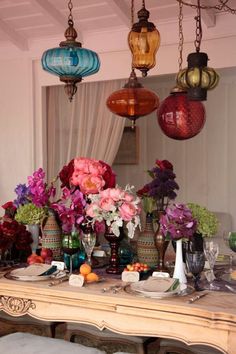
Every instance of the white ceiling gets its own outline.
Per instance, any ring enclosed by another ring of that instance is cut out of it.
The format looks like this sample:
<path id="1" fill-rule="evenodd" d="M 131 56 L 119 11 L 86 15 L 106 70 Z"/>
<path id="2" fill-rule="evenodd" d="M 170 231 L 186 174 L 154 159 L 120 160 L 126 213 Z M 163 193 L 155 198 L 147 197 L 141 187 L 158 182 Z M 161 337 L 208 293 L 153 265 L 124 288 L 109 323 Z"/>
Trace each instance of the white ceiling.
<path id="1" fill-rule="evenodd" d="M 8 46 L 14 46 L 23 51 L 29 50 L 31 43 L 36 41 L 59 37 L 63 40 L 63 34 L 67 26 L 68 10 L 68 0 L 0 0 L 0 48 Z M 131 0 L 72 0 L 73 6 L 73 15 L 76 29 L 78 33 L 78 39 L 83 42 L 83 35 L 90 33 L 95 33 L 115 30 L 121 28 L 129 30 L 130 26 L 131 18 L 130 8 Z M 173 23 L 177 23 L 178 13 L 178 4 L 177 0 L 146 0 L 146 7 L 150 12 L 150 20 L 156 24 L 157 28 L 163 24 Z M 217 26 L 217 11 L 212 9 L 202 11 L 202 19 L 206 28 L 211 28 Z M 184 6 L 184 18 L 195 18 L 196 10 L 188 6 Z M 142 5 L 142 0 L 135 0 L 135 15 Z M 206 4 L 216 4 L 218 0 L 202 0 Z M 228 4 L 232 7 L 236 8 L 236 0 L 229 0 Z M 196 4 L 196 0 L 185 0 L 191 2 Z"/>

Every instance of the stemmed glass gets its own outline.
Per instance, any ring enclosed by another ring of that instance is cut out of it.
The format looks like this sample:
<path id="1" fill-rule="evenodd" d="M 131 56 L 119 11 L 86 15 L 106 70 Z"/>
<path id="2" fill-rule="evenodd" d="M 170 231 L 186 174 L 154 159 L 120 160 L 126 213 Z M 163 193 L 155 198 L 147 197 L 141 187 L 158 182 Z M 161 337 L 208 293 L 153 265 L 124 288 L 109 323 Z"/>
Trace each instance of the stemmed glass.
<path id="1" fill-rule="evenodd" d="M 204 253 L 207 261 L 208 261 L 210 268 L 210 272 L 208 273 L 206 273 L 208 282 L 209 282 L 209 289 L 212 290 L 218 290 L 219 288 L 219 287 L 213 284 L 215 277 L 213 269 L 218 255 L 219 253 L 219 247 L 217 243 L 211 240 L 205 240 L 204 243 Z"/>
<path id="2" fill-rule="evenodd" d="M 62 251 L 69 255 L 70 263 L 70 274 L 72 273 L 73 263 L 72 255 L 78 252 L 80 248 L 80 242 L 77 231 L 70 231 L 72 232 L 68 234 L 64 234 L 62 240 Z"/>
<path id="3" fill-rule="evenodd" d="M 199 286 L 199 284 L 200 276 L 202 271 L 203 271 L 205 263 L 205 256 L 204 252 L 198 251 L 195 251 L 191 252 L 186 252 L 186 262 L 188 270 L 192 273 L 194 280 L 194 287 L 196 291 L 201 291 L 204 289 Z"/>
<path id="4" fill-rule="evenodd" d="M 229 232 L 224 232 L 223 237 L 226 244 L 233 252 L 236 252 L 236 231 L 231 231 Z M 230 260 L 228 272 L 231 273 L 233 270 L 233 256 L 231 253 L 230 256 L 229 254 Z"/>
<path id="5" fill-rule="evenodd" d="M 87 261 L 91 266 L 91 257 L 93 250 L 94 247 L 96 243 L 96 233 L 92 232 L 87 232 L 89 233 L 82 233 L 82 243 L 84 247 L 84 249 L 87 255 Z"/>

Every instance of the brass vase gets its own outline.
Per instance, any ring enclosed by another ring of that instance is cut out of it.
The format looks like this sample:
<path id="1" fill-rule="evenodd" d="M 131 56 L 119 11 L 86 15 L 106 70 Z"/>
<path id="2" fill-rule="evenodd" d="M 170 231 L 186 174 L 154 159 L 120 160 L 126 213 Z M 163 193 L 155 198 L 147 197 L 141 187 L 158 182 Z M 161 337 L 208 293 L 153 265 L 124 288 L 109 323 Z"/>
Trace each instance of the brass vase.
<path id="1" fill-rule="evenodd" d="M 159 213 L 157 223 L 157 229 L 154 235 L 154 239 L 155 245 L 157 249 L 158 255 L 158 259 L 157 263 L 156 270 L 162 272 L 168 272 L 168 269 L 165 264 L 165 255 L 167 248 L 169 244 L 169 240 L 166 240 L 165 238 L 160 231 L 160 226 L 159 219 L 161 215 L 161 213 Z"/>

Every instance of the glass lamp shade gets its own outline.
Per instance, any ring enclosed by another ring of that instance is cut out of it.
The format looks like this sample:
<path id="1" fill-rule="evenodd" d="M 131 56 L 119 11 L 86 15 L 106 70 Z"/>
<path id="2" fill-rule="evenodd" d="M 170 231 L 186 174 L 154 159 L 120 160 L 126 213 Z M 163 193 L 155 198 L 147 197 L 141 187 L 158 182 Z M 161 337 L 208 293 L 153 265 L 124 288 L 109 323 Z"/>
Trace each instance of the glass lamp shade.
<path id="1" fill-rule="evenodd" d="M 106 102 L 108 109 L 113 113 L 122 117 L 126 117 L 132 121 L 132 126 L 134 126 L 137 118 L 147 115 L 151 113 L 158 108 L 159 104 L 159 98 L 154 92 L 143 87 L 138 81 L 134 71 L 132 71 L 128 82 L 123 89 L 113 92 L 108 98 Z"/>
<path id="2" fill-rule="evenodd" d="M 211 68 L 207 67 L 208 55 L 205 53 L 195 52 L 197 53 L 192 53 L 188 55 L 188 67 L 184 69 L 179 71 L 177 75 L 177 84 L 184 89 L 187 89 L 189 99 L 198 101 L 202 101 L 207 99 L 207 90 L 211 90 L 215 88 L 219 81 L 219 77 L 215 70 Z"/>
<path id="3" fill-rule="evenodd" d="M 97 73 L 100 67 L 100 62 L 99 58 L 97 54 L 91 50 L 81 47 L 81 43 L 76 41 L 77 33 L 73 26 L 73 20 L 68 21 L 69 26 L 65 32 L 66 40 L 61 42 L 59 47 L 54 48 L 47 50 L 43 53 L 41 61 L 43 69 L 48 72 L 55 75 L 59 76 L 61 81 L 66 83 L 65 90 L 68 95 L 70 100 L 72 100 L 73 96 L 76 92 L 77 89 L 76 84 L 82 80 L 82 78 Z"/>
<path id="4" fill-rule="evenodd" d="M 187 93 L 175 88 L 171 93 L 160 105 L 157 116 L 159 125 L 164 134 L 170 138 L 177 140 L 182 140 L 189 139 L 197 135 L 201 131 L 204 126 L 205 122 L 205 109 L 203 104 L 199 101 L 192 101 L 187 98 Z"/>
<path id="5" fill-rule="evenodd" d="M 128 36 L 128 42 L 130 49 L 132 53 L 132 67 L 136 68 L 142 72 L 142 76 L 147 76 L 148 70 L 154 67 L 156 63 L 155 57 L 158 49 L 160 45 L 160 35 L 154 24 L 148 21 L 149 13 L 144 6 L 138 13 L 139 22 L 135 23 L 132 28 Z"/>

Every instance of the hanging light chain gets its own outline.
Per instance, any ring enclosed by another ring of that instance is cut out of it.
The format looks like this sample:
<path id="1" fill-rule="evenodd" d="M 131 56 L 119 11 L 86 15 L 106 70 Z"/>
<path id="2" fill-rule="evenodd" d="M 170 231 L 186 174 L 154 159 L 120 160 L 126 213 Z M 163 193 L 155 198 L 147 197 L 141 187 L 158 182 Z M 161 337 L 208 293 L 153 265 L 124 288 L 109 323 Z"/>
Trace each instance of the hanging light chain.
<path id="1" fill-rule="evenodd" d="M 201 5 L 200 8 L 206 10 L 210 9 L 214 9 L 220 11 L 225 11 L 235 15 L 236 13 L 236 9 L 232 8 L 228 5 L 227 4 L 229 0 L 218 0 L 219 3 L 215 5 L 209 6 L 211 5 Z M 182 0 L 175 0 L 182 4 L 190 7 L 195 9 L 198 8 L 198 5 L 190 3 L 186 1 Z"/>
<path id="2" fill-rule="evenodd" d="M 179 65 L 179 70 L 183 69 L 182 68 L 183 58 L 183 45 L 184 41 L 183 28 L 183 3 L 181 2 L 179 2 L 179 19 L 178 17 L 179 25 L 179 43 L 178 47 L 179 53 L 179 57 L 178 61 Z"/>
<path id="3" fill-rule="evenodd" d="M 134 0 L 131 0 L 131 29 L 134 23 Z"/>
<path id="4" fill-rule="evenodd" d="M 142 7 L 145 8 L 145 0 L 142 0 Z"/>
<path id="5" fill-rule="evenodd" d="M 73 25 L 74 24 L 73 17 L 72 13 L 73 5 L 71 0 L 69 0 L 68 5 L 69 12 L 68 19 L 68 23 L 69 25 Z"/>
<path id="6" fill-rule="evenodd" d="M 195 18 L 196 22 L 196 40 L 194 41 L 195 47 L 197 52 L 200 52 L 200 48 L 202 37 L 202 30 L 201 19 L 201 15 L 200 0 L 198 0 L 197 15 Z"/>

